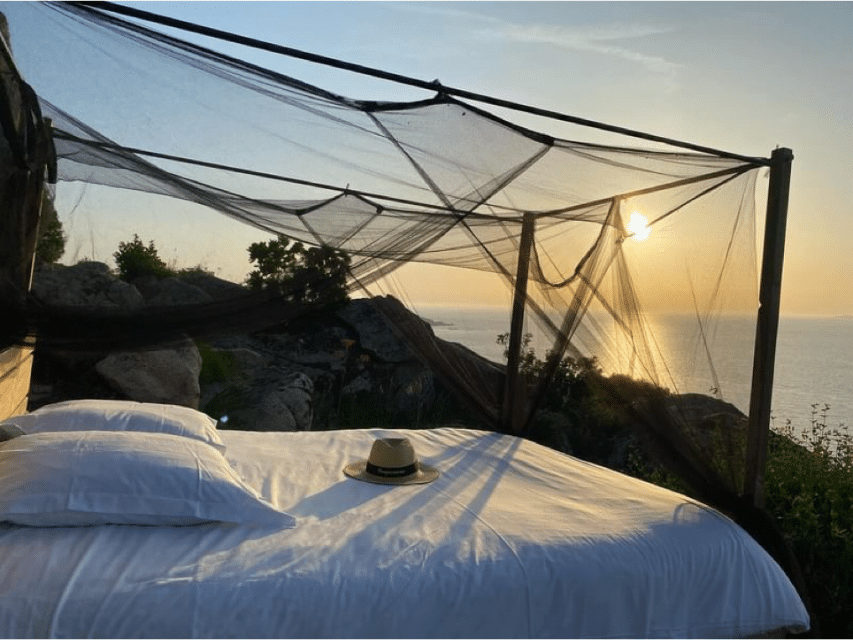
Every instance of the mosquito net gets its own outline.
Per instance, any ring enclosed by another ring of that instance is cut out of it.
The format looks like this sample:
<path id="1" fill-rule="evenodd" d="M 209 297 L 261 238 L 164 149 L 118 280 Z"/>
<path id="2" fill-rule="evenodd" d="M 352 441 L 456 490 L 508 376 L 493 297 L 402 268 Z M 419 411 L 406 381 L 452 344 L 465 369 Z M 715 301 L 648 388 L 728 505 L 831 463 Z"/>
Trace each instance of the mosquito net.
<path id="1" fill-rule="evenodd" d="M 52 123 L 58 175 L 56 201 L 69 235 L 67 257 L 108 260 L 118 244 L 134 234 L 153 241 L 180 266 L 202 265 L 239 283 L 249 270 L 246 246 L 279 234 L 308 245 L 340 249 L 350 256 L 348 286 L 355 295 L 380 293 L 388 275 L 417 263 L 450 267 L 460 280 L 475 272 L 494 274 L 551 341 L 550 357 L 539 381 L 499 382 L 439 347 L 387 297 L 376 302 L 408 337 L 417 353 L 480 410 L 485 424 L 524 432 L 554 370 L 565 355 L 595 357 L 605 371 L 647 380 L 672 391 L 696 391 L 725 398 L 747 409 L 757 300 L 756 247 L 756 183 L 768 160 L 706 150 L 687 150 L 648 141 L 645 148 L 575 124 L 526 116 L 452 95 L 438 83 L 402 101 L 395 87 L 389 100 L 350 98 L 298 79 L 302 66 L 284 58 L 241 57 L 212 40 L 203 46 L 84 5 L 21 3 L 7 7 L 16 58 Z M 44 348 L 74 349 L 111 344 L 146 344 L 230 329 L 250 329 L 280 322 L 302 312 L 286 293 L 265 291 L 215 303 L 130 313 L 64 309 L 31 304 L 18 316 L 17 336 L 36 331 Z M 507 419 L 506 395 L 517 397 Z M 454 286 L 445 278 L 435 288 Z"/>
<path id="2" fill-rule="evenodd" d="M 57 184 L 54 201 L 67 234 L 66 260 L 110 260 L 117 246 L 135 234 L 154 243 L 176 267 L 200 266 L 239 283 L 250 269 L 247 246 L 279 236 L 348 255 L 346 287 L 353 296 L 383 294 L 388 277 L 411 268 L 441 269 L 433 294 L 483 273 L 506 285 L 510 359 L 505 367 L 482 367 L 462 350 L 437 340 L 429 328 L 390 296 L 375 296 L 374 303 L 423 361 L 470 405 L 487 427 L 527 434 L 550 381 L 567 356 L 593 358 L 609 377 L 605 391 L 620 401 L 618 379 L 649 381 L 647 397 L 625 407 L 658 450 L 704 500 L 733 514 L 792 574 L 797 564 L 769 517 L 740 496 L 743 452 L 728 455 L 730 476 L 708 463 L 707 446 L 665 400 L 667 393 L 697 392 L 723 398 L 746 410 L 749 400 L 757 310 L 756 201 L 766 197 L 757 184 L 770 161 L 644 135 L 424 82 L 401 86 L 369 78 L 355 65 L 341 65 L 328 90 L 310 82 L 304 55 L 278 47 L 246 48 L 146 24 L 150 21 L 116 16 L 117 7 L 58 3 L 5 4 L 16 61 L 51 126 Z M 320 268 L 310 278 L 209 303 L 131 310 L 58 306 L 0 286 L 5 308 L 0 327 L 5 344 L 36 339 L 40 349 L 66 351 L 153 346 L 177 339 L 276 326 L 306 312 L 306 292 L 331 285 Z M 517 374 L 522 320 L 526 314 L 550 340 L 550 352 L 541 367 Z M 3 75 L 6 92 L 17 84 Z M 13 128 L 3 121 L 6 144 Z"/>

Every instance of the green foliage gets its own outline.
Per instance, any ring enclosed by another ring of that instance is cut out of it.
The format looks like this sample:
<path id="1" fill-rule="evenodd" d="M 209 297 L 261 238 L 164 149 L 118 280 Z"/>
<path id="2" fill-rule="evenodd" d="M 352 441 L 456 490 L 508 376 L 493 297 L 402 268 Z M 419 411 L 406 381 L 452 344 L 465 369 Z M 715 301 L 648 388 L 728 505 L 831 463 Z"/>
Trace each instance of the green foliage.
<path id="1" fill-rule="evenodd" d="M 216 275 L 210 269 L 202 264 L 199 264 L 195 266 L 177 269 L 173 267 L 169 267 L 169 270 L 179 277 L 185 276 L 204 275 L 211 276 Z"/>
<path id="2" fill-rule="evenodd" d="M 324 304 L 345 302 L 348 298 L 347 291 L 347 277 L 351 258 L 344 252 L 328 246 L 305 248 L 301 242 L 292 242 L 283 235 L 273 240 L 251 244 L 248 249 L 250 260 L 255 266 L 246 281 L 251 289 L 272 288 L 300 304 Z"/>
<path id="3" fill-rule="evenodd" d="M 765 507 L 790 539 L 803 571 L 813 610 L 822 637 L 853 637 L 853 617 L 850 612 L 850 604 L 853 600 L 853 462 L 853 436 L 841 429 L 830 429 L 827 425 L 828 405 L 814 405 L 810 428 L 797 435 L 789 420 L 778 432 L 779 436 L 771 439 L 765 478 Z"/>
<path id="4" fill-rule="evenodd" d="M 227 351 L 215 349 L 205 342 L 198 342 L 197 347 L 201 356 L 202 360 L 201 370 L 199 376 L 199 380 L 200 384 L 209 384 L 217 382 L 224 382 L 232 378 L 240 372 L 240 368 L 233 353 Z"/>
<path id="5" fill-rule="evenodd" d="M 159 256 L 152 240 L 147 247 L 135 233 L 134 238 L 131 242 L 120 242 L 118 250 L 113 254 L 117 265 L 119 279 L 130 282 L 140 277 L 151 276 L 162 278 L 173 275 L 173 271 L 169 269 L 167 265 Z"/>
<path id="6" fill-rule="evenodd" d="M 36 258 L 43 263 L 52 264 L 58 262 L 64 254 L 67 239 L 52 200 L 45 191 L 42 203 L 39 237 L 36 248 Z"/>
<path id="7" fill-rule="evenodd" d="M 601 375 L 601 369 L 596 359 L 583 357 L 577 358 L 566 356 L 557 363 L 551 382 L 546 392 L 541 408 L 547 411 L 560 411 L 587 394 L 589 390 L 589 382 Z M 528 333 L 522 336 L 520 367 L 521 373 L 530 384 L 542 374 L 547 362 L 539 359 L 530 345 L 533 335 Z M 504 357 L 508 359 L 509 341 L 509 333 L 504 333 L 497 337 L 496 343 L 505 347 Z"/>
<path id="8" fill-rule="evenodd" d="M 572 453 L 593 462 L 604 463 L 612 452 L 612 442 L 625 434 L 628 428 L 624 419 L 623 405 L 639 397 L 652 385 L 625 377 L 616 376 L 608 378 L 604 375 L 596 358 L 564 356 L 556 365 L 553 376 L 539 407 L 539 414 L 535 417 L 530 437 L 540 443 L 567 453 Z M 521 373 L 530 384 L 540 376 L 548 360 L 539 360 L 530 345 L 533 336 L 526 333 L 523 337 L 520 367 Z M 509 334 L 500 334 L 496 343 L 508 347 Z M 614 397 L 612 389 L 618 389 L 618 403 Z"/>

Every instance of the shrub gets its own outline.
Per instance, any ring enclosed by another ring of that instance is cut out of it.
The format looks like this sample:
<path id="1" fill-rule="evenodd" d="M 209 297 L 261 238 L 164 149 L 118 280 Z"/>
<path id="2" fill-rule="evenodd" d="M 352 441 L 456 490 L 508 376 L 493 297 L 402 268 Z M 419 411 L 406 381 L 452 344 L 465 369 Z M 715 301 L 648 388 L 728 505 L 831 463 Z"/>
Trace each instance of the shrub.
<path id="1" fill-rule="evenodd" d="M 227 351 L 215 349 L 205 342 L 198 342 L 197 345 L 202 360 L 202 364 L 199 376 L 199 382 L 202 384 L 208 384 L 218 382 L 225 382 L 240 373 L 240 367 L 236 359 L 232 353 Z"/>
<path id="2" fill-rule="evenodd" d="M 52 200 L 45 191 L 42 203 L 39 237 L 36 248 L 36 258 L 44 263 L 51 264 L 58 262 L 63 256 L 67 239 Z"/>
<path id="3" fill-rule="evenodd" d="M 797 435 L 789 420 L 778 432 L 780 437 L 771 438 L 765 477 L 765 507 L 792 542 L 795 553 L 801 565 L 819 632 L 824 637 L 853 637 L 853 617 L 850 613 L 850 603 L 853 599 L 853 470 L 853 437 L 842 428 L 830 429 L 826 422 L 829 405 L 814 405 L 810 428 Z"/>
<path id="4" fill-rule="evenodd" d="M 173 275 L 173 273 L 159 256 L 152 240 L 147 247 L 135 233 L 134 238 L 131 242 L 121 242 L 117 251 L 113 254 L 117 265 L 119 279 L 129 282 L 144 276 L 153 276 L 161 278 Z"/>
<path id="5" fill-rule="evenodd" d="M 347 276 L 349 272 L 350 258 L 345 252 L 326 246 L 306 248 L 299 242 L 292 242 L 282 235 L 276 239 L 252 244 L 248 249 L 250 260 L 256 267 L 248 276 L 246 283 L 252 289 L 270 288 L 301 304 L 333 304 L 347 301 Z"/>

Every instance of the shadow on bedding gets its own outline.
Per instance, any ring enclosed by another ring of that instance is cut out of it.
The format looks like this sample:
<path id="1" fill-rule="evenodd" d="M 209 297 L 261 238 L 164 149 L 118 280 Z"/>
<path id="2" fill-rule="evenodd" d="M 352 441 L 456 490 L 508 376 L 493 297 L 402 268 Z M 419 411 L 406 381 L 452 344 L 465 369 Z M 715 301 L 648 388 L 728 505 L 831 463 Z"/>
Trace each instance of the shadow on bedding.
<path id="1" fill-rule="evenodd" d="M 370 484 L 347 478 L 318 493 L 311 495 L 286 510 L 297 518 L 313 517 L 321 521 L 336 517 L 348 511 L 364 507 L 372 500 L 386 497 L 389 492 L 411 494 L 410 498 L 372 522 L 368 529 L 382 530 L 415 516 L 420 512 L 432 514 L 439 510 L 431 506 L 437 499 L 445 503 L 452 500 L 461 507 L 460 519 L 452 526 L 452 536 L 463 536 L 477 518 L 509 467 L 521 440 L 497 438 L 479 440 L 472 446 L 464 450 L 455 449 L 439 456 L 424 458 L 425 463 L 438 467 L 442 474 L 431 484 L 401 486 Z M 457 498 L 464 488 L 475 482 L 482 483 L 474 498 L 464 504 Z"/>

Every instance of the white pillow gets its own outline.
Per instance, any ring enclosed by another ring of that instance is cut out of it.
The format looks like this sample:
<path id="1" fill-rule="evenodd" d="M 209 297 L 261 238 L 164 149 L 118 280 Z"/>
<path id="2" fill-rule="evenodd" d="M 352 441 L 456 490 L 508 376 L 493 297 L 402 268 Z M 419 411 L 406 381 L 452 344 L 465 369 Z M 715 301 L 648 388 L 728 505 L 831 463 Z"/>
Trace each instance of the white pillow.
<path id="1" fill-rule="evenodd" d="M 14 425 L 26 434 L 49 432 L 84 431 L 135 431 L 153 433 L 163 433 L 194 438 L 211 445 L 224 452 L 225 447 L 216 430 L 216 420 L 196 410 L 182 406 L 119 400 L 84 399 L 68 401 L 47 405 L 27 414 L 12 417 L 0 422 L 0 426 Z"/>
<path id="2" fill-rule="evenodd" d="M 194 439 L 164 434 L 94 431 L 52 432 L 20 436 L 0 444 L 0 521 L 32 526 L 76 526 L 106 524 L 160 525 L 186 525 L 213 521 L 290 528 L 295 525 L 294 517 L 278 510 L 236 475 L 225 458 L 215 449 Z"/>
<path id="3" fill-rule="evenodd" d="M 5 441 L 25 434 L 20 428 L 13 424 L 8 424 L 2 423 L 0 426 L 0 442 Z"/>

